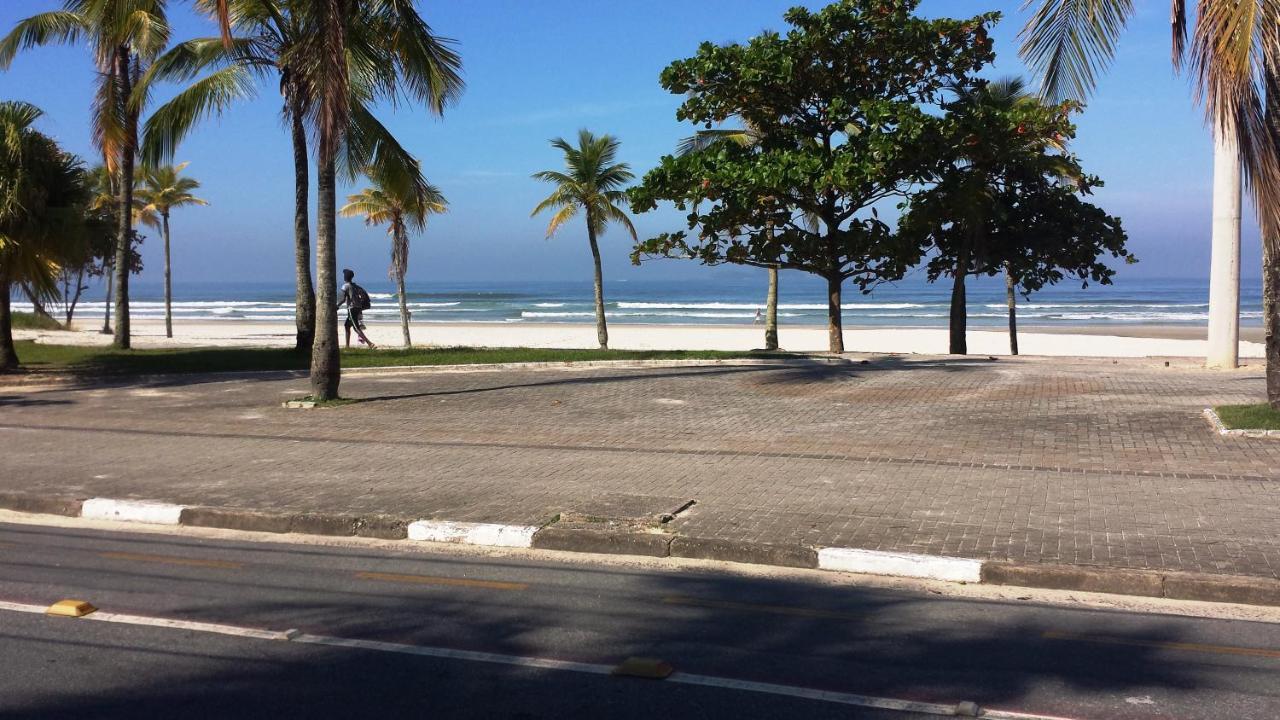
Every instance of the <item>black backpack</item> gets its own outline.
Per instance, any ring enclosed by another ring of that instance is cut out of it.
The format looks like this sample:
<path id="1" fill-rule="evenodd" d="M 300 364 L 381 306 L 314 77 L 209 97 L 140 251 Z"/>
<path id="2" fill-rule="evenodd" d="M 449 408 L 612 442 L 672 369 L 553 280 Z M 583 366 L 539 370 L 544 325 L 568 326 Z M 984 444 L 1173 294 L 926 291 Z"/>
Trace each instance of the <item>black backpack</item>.
<path id="1" fill-rule="evenodd" d="M 365 289 L 353 282 L 352 284 L 352 304 L 358 309 L 363 311 L 371 308 L 371 298 Z"/>

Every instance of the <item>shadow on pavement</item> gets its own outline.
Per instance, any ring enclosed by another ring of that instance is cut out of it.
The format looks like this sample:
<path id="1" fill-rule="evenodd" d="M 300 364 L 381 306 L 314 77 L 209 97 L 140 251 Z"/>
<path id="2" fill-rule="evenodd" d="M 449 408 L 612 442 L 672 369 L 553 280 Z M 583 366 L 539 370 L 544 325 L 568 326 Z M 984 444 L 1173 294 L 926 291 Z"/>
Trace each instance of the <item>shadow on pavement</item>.
<path id="1" fill-rule="evenodd" d="M 1152 643 L 1182 641 L 1179 623 L 1170 619 L 1045 609 L 1034 605 L 933 599 L 921 594 L 802 582 L 693 573 L 672 574 L 554 565 L 544 579 L 519 592 L 345 581 L 322 587 L 316 575 L 294 572 L 244 578 L 244 582 L 184 587 L 191 604 L 155 611 L 170 617 L 378 641 L 613 665 L 629 656 L 662 657 L 682 672 L 948 704 L 971 699 L 982 706 L 1061 715 L 1110 717 L 1125 694 L 1176 695 L 1208 687 L 1195 665 L 1162 661 Z M 57 671 L 56 694 L 0 682 L 0 709 L 6 718 L 271 717 L 384 717 L 567 718 L 905 717 L 772 695 L 455 660 L 82 622 L 74 634 L 15 624 L 1 634 L 11 664 L 26 659 Z M 1117 643 L 1103 646 L 1049 639 L 1044 634 L 1061 630 L 1106 634 Z M 501 577 L 504 565 L 470 563 L 482 573 Z M 140 590 L 157 578 L 143 574 L 135 578 Z M 1177 715 L 1215 717 L 1207 705 L 1200 711 Z M 73 623 L 36 617 L 32 622 Z"/>

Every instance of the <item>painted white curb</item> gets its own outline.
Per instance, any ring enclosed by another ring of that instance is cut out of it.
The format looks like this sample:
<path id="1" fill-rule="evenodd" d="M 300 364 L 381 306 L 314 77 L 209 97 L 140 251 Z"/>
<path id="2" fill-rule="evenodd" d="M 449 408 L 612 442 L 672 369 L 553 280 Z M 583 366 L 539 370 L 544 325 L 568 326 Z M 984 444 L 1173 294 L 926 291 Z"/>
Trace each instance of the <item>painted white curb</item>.
<path id="1" fill-rule="evenodd" d="M 1261 438 L 1280 438 L 1280 430 L 1246 429 L 1228 429 L 1222 421 L 1219 415 L 1211 408 L 1206 408 L 1203 412 L 1205 417 L 1217 433 L 1223 436 Z"/>
<path id="2" fill-rule="evenodd" d="M 826 570 L 961 582 L 980 582 L 982 561 L 977 560 L 908 553 L 898 553 L 848 548 L 821 548 L 818 552 L 818 568 Z"/>
<path id="3" fill-rule="evenodd" d="M 157 502 L 126 500 L 117 500 L 106 498 L 92 498 L 82 502 L 81 517 L 90 519 L 124 521 L 157 524 L 178 525 L 181 513 L 185 506 Z"/>
<path id="4" fill-rule="evenodd" d="M 420 520 L 409 524 L 407 531 L 410 540 L 521 548 L 531 548 L 533 535 L 539 528 L 535 526 L 527 526 L 424 520 Z"/>

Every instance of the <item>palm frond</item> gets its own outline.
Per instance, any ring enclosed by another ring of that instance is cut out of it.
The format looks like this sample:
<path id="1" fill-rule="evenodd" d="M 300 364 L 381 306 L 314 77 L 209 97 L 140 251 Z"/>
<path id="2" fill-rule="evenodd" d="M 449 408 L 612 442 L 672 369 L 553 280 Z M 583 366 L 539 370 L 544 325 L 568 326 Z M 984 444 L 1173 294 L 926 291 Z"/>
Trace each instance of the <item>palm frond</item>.
<path id="1" fill-rule="evenodd" d="M 68 11 L 52 11 L 35 15 L 18 22 L 14 27 L 0 42 L 0 69 L 7 69 L 19 50 L 48 44 L 77 42 L 86 32 L 84 18 L 77 13 Z"/>
<path id="2" fill-rule="evenodd" d="M 1026 0 L 1025 8 L 1040 2 L 1032 17 L 1020 34 L 1022 41 L 1020 55 L 1041 77 L 1041 95 L 1052 100 L 1071 99 L 1083 101 L 1095 88 L 1099 72 L 1109 65 L 1114 55 L 1119 37 L 1134 12 L 1133 0 Z"/>
<path id="3" fill-rule="evenodd" d="M 241 65 L 231 65 L 210 74 L 179 93 L 153 113 L 145 124 L 141 146 L 141 154 L 144 165 L 157 165 L 171 160 L 183 139 L 206 117 L 223 111 L 235 101 L 255 97 L 256 90 L 251 73 Z"/>

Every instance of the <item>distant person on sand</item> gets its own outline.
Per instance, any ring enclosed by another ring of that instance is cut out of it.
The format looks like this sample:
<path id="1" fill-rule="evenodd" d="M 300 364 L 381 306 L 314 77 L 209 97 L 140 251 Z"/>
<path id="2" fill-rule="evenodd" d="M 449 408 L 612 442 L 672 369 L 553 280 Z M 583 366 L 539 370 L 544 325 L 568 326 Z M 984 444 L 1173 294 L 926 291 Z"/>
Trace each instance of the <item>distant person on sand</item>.
<path id="1" fill-rule="evenodd" d="M 354 272 L 348 268 L 343 270 L 344 283 L 341 288 L 341 299 L 337 306 L 339 310 L 345 305 L 349 311 L 344 324 L 345 332 L 345 344 L 349 349 L 352 329 L 354 327 L 360 340 L 372 347 L 372 343 L 368 341 L 363 332 L 365 328 L 362 317 L 363 311 L 371 306 L 371 301 L 367 292 L 360 286 L 354 282 Z"/>
<path id="2" fill-rule="evenodd" d="M 761 324 L 763 320 L 761 308 L 757 307 L 757 308 L 753 322 L 753 324 Z"/>

